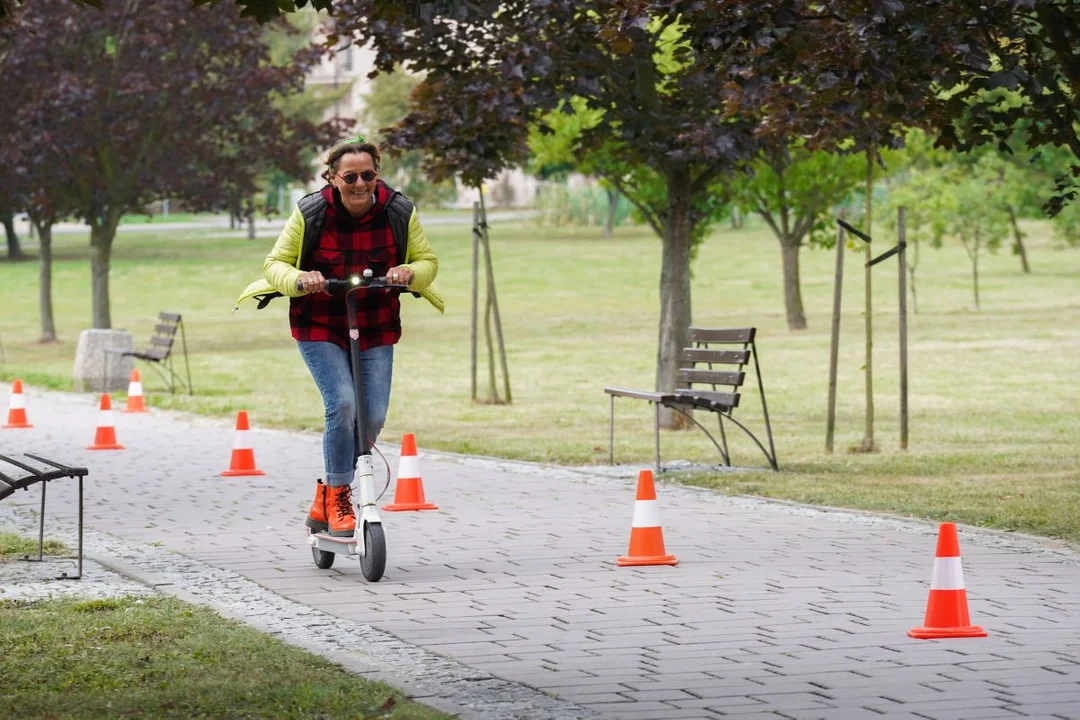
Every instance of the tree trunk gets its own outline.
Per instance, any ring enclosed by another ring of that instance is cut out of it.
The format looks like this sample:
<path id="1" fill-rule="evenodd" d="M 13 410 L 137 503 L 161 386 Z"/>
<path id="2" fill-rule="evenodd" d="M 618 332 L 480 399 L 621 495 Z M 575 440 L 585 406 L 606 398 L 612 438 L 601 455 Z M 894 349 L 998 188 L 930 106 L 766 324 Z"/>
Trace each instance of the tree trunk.
<path id="1" fill-rule="evenodd" d="M 244 206 L 244 216 L 247 226 L 247 236 L 250 241 L 256 239 L 255 220 L 255 206 L 253 201 L 249 199 Z"/>
<path id="2" fill-rule="evenodd" d="M 914 262 L 908 262 L 908 271 L 910 280 L 909 285 L 911 293 L 914 314 L 918 314 L 918 309 L 916 287 L 916 272 L 919 256 L 919 241 L 912 242 L 914 249 Z"/>
<path id="3" fill-rule="evenodd" d="M 864 437 L 859 449 L 863 452 L 871 452 L 875 449 L 874 436 L 874 410 L 872 365 L 873 349 L 872 306 L 872 279 L 871 268 L 865 267 L 865 384 L 866 404 Z M 867 236 L 872 236 L 872 208 L 874 173 L 875 148 L 871 146 L 866 151 L 866 193 L 865 204 L 866 210 L 863 230 Z M 872 249 L 870 243 L 865 243 L 865 259 L 868 264 L 872 259 Z"/>
<path id="4" fill-rule="evenodd" d="M 691 323 L 691 294 L 689 266 L 693 227 L 690 211 L 690 176 L 683 169 L 668 174 L 669 211 L 664 227 L 660 291 L 661 309 L 660 316 L 656 387 L 659 392 L 672 392 L 677 385 L 682 349 L 687 345 L 688 329 Z M 686 419 L 668 408 L 661 407 L 660 426 L 667 429 L 679 429 L 690 425 Z"/>
<path id="5" fill-rule="evenodd" d="M 1014 207 L 1010 203 L 1007 208 L 1014 235 L 1014 251 L 1021 257 L 1022 268 L 1024 273 L 1029 273 L 1031 272 L 1023 240 L 1023 234 L 1019 229 Z"/>
<path id="6" fill-rule="evenodd" d="M 92 220 L 91 231 L 92 312 L 93 327 L 99 329 L 111 329 L 111 319 L 109 289 L 109 276 L 111 248 L 119 221 L 120 213 L 110 209 L 101 220 Z"/>
<path id="7" fill-rule="evenodd" d="M 51 240 L 51 222 L 36 223 L 32 225 L 37 227 L 40 245 L 39 295 L 40 315 L 42 332 L 40 342 L 45 343 L 55 342 L 57 340 L 55 328 L 51 289 L 52 265 Z"/>
<path id="8" fill-rule="evenodd" d="M 613 238 L 613 233 L 614 221 L 616 213 L 618 196 L 617 192 L 613 189 L 606 189 L 608 204 L 607 213 L 603 231 L 603 238 L 608 239 Z"/>
<path id="9" fill-rule="evenodd" d="M 19 239 L 15 231 L 13 214 L 9 213 L 3 215 L 2 220 L 6 235 L 8 252 L 8 258 L 13 259 L 23 257 Z"/>
<path id="10" fill-rule="evenodd" d="M 980 304 L 978 262 L 981 243 L 981 237 L 979 231 L 976 229 L 975 236 L 974 249 L 971 255 L 973 275 L 973 282 L 975 306 L 977 311 L 981 310 Z"/>
<path id="11" fill-rule="evenodd" d="M 913 309 L 913 314 L 918 314 L 918 310 L 916 286 L 916 273 L 915 268 L 910 267 L 908 268 L 909 282 L 909 286 L 912 299 Z"/>
<path id="12" fill-rule="evenodd" d="M 801 295 L 799 261 L 799 252 L 801 248 L 801 242 L 797 240 L 792 242 L 790 238 L 781 240 L 783 267 L 783 276 L 785 305 L 789 330 L 806 330 L 807 324 Z"/>
<path id="13" fill-rule="evenodd" d="M 731 228 L 736 229 L 743 227 L 743 215 L 741 210 L 737 207 L 732 207 L 729 217 Z"/>

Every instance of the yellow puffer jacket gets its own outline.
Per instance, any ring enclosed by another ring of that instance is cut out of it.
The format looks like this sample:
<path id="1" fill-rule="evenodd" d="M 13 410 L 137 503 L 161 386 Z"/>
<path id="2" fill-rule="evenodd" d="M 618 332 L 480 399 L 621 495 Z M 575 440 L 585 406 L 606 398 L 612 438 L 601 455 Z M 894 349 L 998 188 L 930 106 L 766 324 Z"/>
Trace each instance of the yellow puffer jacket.
<path id="1" fill-rule="evenodd" d="M 272 295 L 276 292 L 289 297 L 296 297 L 304 294 L 296 289 L 296 282 L 302 271 L 298 268 L 303 252 L 303 240 L 305 233 L 305 220 L 298 206 L 293 211 L 273 248 L 264 261 L 263 269 L 265 277 L 250 284 L 236 301 L 236 307 L 249 298 Z M 433 282 L 438 270 L 438 259 L 433 251 L 419 222 L 417 211 L 414 206 L 409 222 L 406 255 L 404 265 L 412 270 L 413 278 L 407 289 L 426 299 L 441 313 L 445 310 L 444 303 Z"/>

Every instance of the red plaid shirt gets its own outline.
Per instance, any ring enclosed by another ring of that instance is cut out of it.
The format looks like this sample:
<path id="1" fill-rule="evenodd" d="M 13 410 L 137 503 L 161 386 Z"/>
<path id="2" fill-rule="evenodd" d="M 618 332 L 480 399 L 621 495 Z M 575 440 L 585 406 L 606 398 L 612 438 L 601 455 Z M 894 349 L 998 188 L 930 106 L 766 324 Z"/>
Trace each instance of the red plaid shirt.
<path id="1" fill-rule="evenodd" d="M 361 219 L 354 219 L 343 206 L 336 190 L 328 184 L 320 193 L 329 201 L 323 231 L 304 271 L 318 270 L 327 278 L 343 279 L 360 274 L 366 268 L 371 268 L 375 277 L 384 276 L 388 269 L 399 264 L 394 240 L 386 210 L 391 191 L 380 181 L 376 184 L 376 206 Z M 291 299 L 290 322 L 293 337 L 299 341 L 330 341 L 348 350 L 348 322 L 344 295 L 316 293 Z M 397 343 L 401 334 L 398 291 L 376 290 L 361 290 L 356 293 L 360 350 Z"/>

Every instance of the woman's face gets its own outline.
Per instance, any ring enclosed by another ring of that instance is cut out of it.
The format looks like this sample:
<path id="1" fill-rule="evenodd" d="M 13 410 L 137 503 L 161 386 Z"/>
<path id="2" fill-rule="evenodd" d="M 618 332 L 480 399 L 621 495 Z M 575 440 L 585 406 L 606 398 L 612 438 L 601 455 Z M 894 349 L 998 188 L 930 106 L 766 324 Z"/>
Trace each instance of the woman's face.
<path id="1" fill-rule="evenodd" d="M 373 204 L 373 196 L 376 184 L 375 167 L 373 157 L 367 152 L 345 154 L 339 160 L 336 172 L 331 179 L 332 184 L 338 189 L 345 207 L 353 216 L 360 216 L 367 212 Z M 371 178 L 369 182 L 364 180 L 364 175 Z M 352 183 L 345 182 L 348 180 L 356 180 Z"/>

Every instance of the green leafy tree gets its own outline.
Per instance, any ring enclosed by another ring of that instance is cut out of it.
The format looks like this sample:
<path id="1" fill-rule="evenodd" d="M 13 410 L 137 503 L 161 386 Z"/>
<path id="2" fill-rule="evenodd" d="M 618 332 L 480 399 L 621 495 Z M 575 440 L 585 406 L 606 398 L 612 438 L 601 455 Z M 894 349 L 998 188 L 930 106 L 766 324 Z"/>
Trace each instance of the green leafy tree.
<path id="1" fill-rule="evenodd" d="M 368 134 L 375 142 L 382 142 L 387 130 L 404 119 L 410 113 L 409 98 L 422 79 L 405 71 L 398 66 L 393 72 L 381 74 L 371 82 L 369 91 L 364 96 L 365 105 L 361 117 L 363 126 L 369 129 Z M 434 183 L 423 169 L 424 153 L 419 149 L 391 149 L 389 154 L 394 160 L 390 177 L 391 184 L 421 206 L 440 207 L 452 202 L 456 195 L 456 187 L 450 178 Z"/>
<path id="2" fill-rule="evenodd" d="M 1055 238 L 1063 244 L 1072 247 L 1080 247 L 1080 208 L 1074 202 L 1067 206 L 1054 218 L 1053 227 Z"/>
<path id="3" fill-rule="evenodd" d="M 953 182 L 944 187 L 952 201 L 946 225 L 946 233 L 961 243 L 971 263 L 975 309 L 981 309 L 980 294 L 979 260 L 983 251 L 996 252 L 1009 233 L 1008 216 L 1005 202 L 987 202 L 988 195 L 992 196 L 995 190 L 999 188 L 996 169 L 989 163 L 980 168 L 981 172 L 956 178 Z"/>
<path id="4" fill-rule="evenodd" d="M 619 211 L 621 196 L 612 180 L 607 179 L 602 165 L 603 153 L 591 155 L 580 147 L 583 134 L 600 123 L 601 112 L 589 109 L 583 98 L 570 98 L 572 112 L 566 112 L 561 108 L 549 113 L 542 118 L 539 124 L 530 129 L 528 140 L 531 156 L 528 167 L 536 176 L 564 175 L 575 169 L 583 173 L 597 176 L 606 195 L 607 207 L 603 229 L 603 238 L 611 238 Z"/>
<path id="5" fill-rule="evenodd" d="M 865 165 L 861 156 L 808 150 L 801 143 L 793 148 L 768 149 L 752 167 L 752 174 L 744 180 L 733 180 L 733 186 L 737 203 L 742 210 L 759 214 L 767 223 L 780 243 L 783 274 L 784 300 L 789 330 L 804 330 L 807 326 L 800 285 L 799 266 L 799 252 L 808 241 L 830 242 L 833 229 L 831 218 L 834 207 L 850 193 L 862 180 Z"/>
<path id="6" fill-rule="evenodd" d="M 2 131 L 2 144 L 22 142 L 20 133 L 30 127 L 52 142 L 53 178 L 67 178 L 75 214 L 91 227 L 91 265 L 94 327 L 110 328 L 109 271 L 112 245 L 120 218 L 159 197 L 178 197 L 195 209 L 221 209 L 226 198 L 252 195 L 257 174 L 268 166 L 302 172 L 298 149 L 326 141 L 323 128 L 283 116 L 273 103 L 275 97 L 301 90 L 306 64 L 301 61 L 282 68 L 271 65 L 257 25 L 241 19 L 235 5 L 192 9 L 186 0 L 129 0 L 89 12 L 66 0 L 44 0 L 19 12 L 23 32 L 16 33 L 2 58 L 6 81 L 14 87 L 48 87 L 49 93 L 29 93 L 27 101 L 14 108 Z"/>
<path id="7" fill-rule="evenodd" d="M 912 296 L 914 313 L 918 314 L 918 291 L 916 275 L 920 261 L 920 250 L 923 245 L 940 248 L 948 228 L 948 219 L 952 214 L 956 199 L 941 190 L 943 186 L 952 181 L 942 167 L 911 168 L 890 187 L 887 201 L 883 208 L 882 224 L 888 236 L 898 238 L 898 209 L 905 208 L 905 236 L 909 251 L 906 264 L 909 276 L 909 288 Z"/>
<path id="8" fill-rule="evenodd" d="M 715 191 L 717 181 L 752 156 L 755 144 L 748 121 L 725 115 L 720 87 L 707 73 L 708 61 L 683 37 L 688 35 L 680 12 L 649 15 L 644 8 L 628 21 L 625 34 L 612 33 L 600 19 L 638 9 L 616 0 L 477 0 L 448 11 L 449 4 L 422 4 L 419 18 L 391 0 L 343 0 L 335 6 L 338 34 L 375 47 L 377 69 L 388 73 L 400 62 L 426 75 L 414 98 L 413 110 L 390 139 L 395 146 L 426 148 L 426 168 L 436 177 L 461 176 L 467 184 L 476 186 L 503 168 L 522 164 L 528 156 L 527 131 L 547 114 L 576 95 L 601 114 L 599 123 L 581 135 L 581 150 L 598 154 L 606 171 L 603 176 L 625 195 L 662 239 L 660 323 L 657 356 L 657 388 L 668 392 L 676 386 L 681 353 L 691 321 L 690 266 L 695 241 L 704 235 L 723 200 Z M 668 410 L 660 420 L 667 428 L 680 424 Z M 694 22 L 712 23 L 706 14 L 694 14 Z"/>

